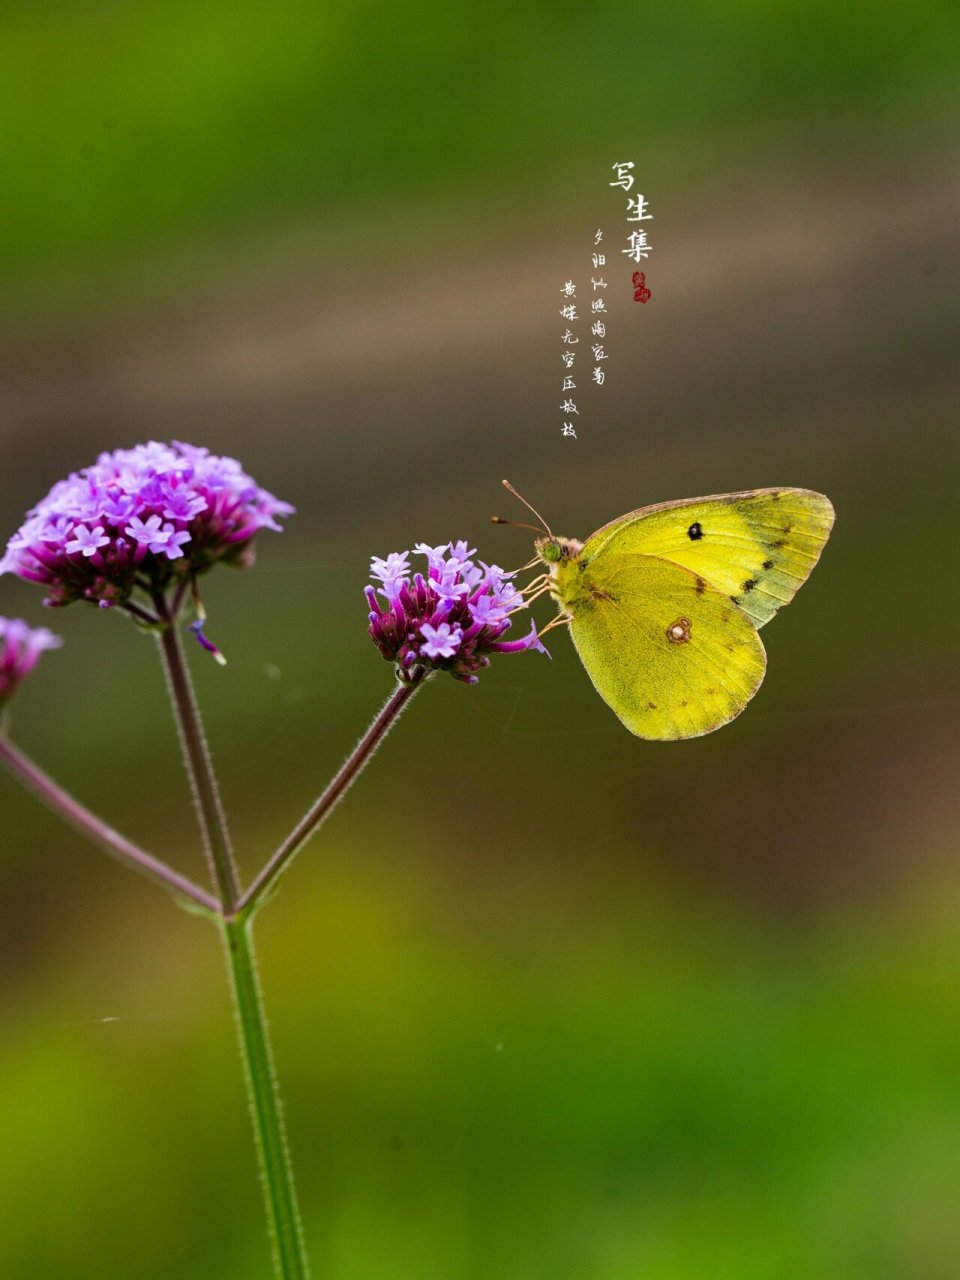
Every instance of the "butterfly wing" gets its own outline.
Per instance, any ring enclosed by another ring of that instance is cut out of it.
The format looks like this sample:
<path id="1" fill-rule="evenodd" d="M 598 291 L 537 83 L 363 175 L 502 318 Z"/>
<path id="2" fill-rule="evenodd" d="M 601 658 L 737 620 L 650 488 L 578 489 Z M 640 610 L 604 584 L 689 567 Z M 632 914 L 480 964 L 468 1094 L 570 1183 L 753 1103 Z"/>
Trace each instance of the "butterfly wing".
<path id="1" fill-rule="evenodd" d="M 754 625 L 726 594 L 706 584 L 696 573 L 676 564 L 650 556 L 607 554 L 577 573 L 568 604 L 572 640 L 597 691 L 631 731 L 642 738 L 666 740 L 698 736 L 718 728 L 738 715 L 759 687 L 765 671 L 765 652 Z"/>
<path id="2" fill-rule="evenodd" d="M 590 563 L 605 556 L 628 557 L 655 556 L 687 568 L 735 602 L 757 628 L 765 624 L 781 606 L 789 602 L 815 566 L 833 525 L 834 507 L 824 495 L 800 488 L 769 488 L 660 504 L 635 511 L 598 530 L 584 545 L 580 560 Z"/>

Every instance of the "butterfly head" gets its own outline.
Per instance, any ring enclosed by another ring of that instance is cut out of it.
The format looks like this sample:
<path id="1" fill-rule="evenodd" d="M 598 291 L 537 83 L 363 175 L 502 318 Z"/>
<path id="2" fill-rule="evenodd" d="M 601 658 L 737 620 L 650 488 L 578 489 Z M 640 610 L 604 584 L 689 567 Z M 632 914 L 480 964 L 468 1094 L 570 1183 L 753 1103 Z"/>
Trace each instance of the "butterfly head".
<path id="1" fill-rule="evenodd" d="M 572 561 L 578 558 L 583 547 L 583 543 L 575 539 L 553 535 L 535 540 L 535 549 L 539 558 L 549 566 L 553 567 L 564 561 Z"/>
<path id="2" fill-rule="evenodd" d="M 534 514 L 540 522 L 540 526 L 545 536 L 535 538 L 535 549 L 537 557 L 549 567 L 552 575 L 556 580 L 558 568 L 565 562 L 576 562 L 583 548 L 583 543 L 578 540 L 554 535 L 539 513 L 525 500 L 507 480 L 503 480 L 502 485 Z M 498 524 L 510 524 L 540 532 L 537 526 L 506 520 L 498 516 L 492 516 L 491 521 Z"/>

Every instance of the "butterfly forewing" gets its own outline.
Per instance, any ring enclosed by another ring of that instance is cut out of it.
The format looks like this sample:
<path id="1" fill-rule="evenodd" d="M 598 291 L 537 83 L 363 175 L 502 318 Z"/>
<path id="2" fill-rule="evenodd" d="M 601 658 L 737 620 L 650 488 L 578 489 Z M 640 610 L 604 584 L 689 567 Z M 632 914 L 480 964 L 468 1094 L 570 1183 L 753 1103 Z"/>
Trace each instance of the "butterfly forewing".
<path id="1" fill-rule="evenodd" d="M 739 714 L 759 686 L 765 670 L 765 652 L 757 632 L 745 614 L 724 594 L 684 567 L 652 557 L 630 556 L 627 562 L 610 556 L 578 573 L 575 601 L 571 601 L 571 637 L 597 691 L 632 732 L 644 738 L 667 740 L 698 736 L 720 727 Z"/>
<path id="2" fill-rule="evenodd" d="M 581 560 L 598 569 L 610 557 L 621 565 L 643 556 L 652 556 L 683 566 L 736 603 L 758 628 L 768 621 L 782 604 L 787 604 L 814 568 L 832 527 L 834 514 L 830 500 L 816 492 L 792 487 L 749 491 L 667 503 L 640 509 L 598 530 L 584 545 Z"/>

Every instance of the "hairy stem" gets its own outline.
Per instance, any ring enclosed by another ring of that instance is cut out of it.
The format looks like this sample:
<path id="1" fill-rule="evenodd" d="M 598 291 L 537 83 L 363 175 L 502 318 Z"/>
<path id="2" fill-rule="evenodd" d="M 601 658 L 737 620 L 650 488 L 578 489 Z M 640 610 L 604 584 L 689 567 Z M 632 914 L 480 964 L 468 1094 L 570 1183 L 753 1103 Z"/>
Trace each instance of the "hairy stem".
<path id="1" fill-rule="evenodd" d="M 250 1102 L 260 1170 L 273 1248 L 276 1275 L 284 1280 L 308 1280 L 310 1274 L 299 1215 L 291 1162 L 287 1145 L 264 1008 L 257 974 L 249 919 L 232 919 L 221 922 L 231 981 L 241 1052 Z"/>
<path id="2" fill-rule="evenodd" d="M 167 624 L 158 636 L 187 770 L 190 781 L 205 847 L 224 912 L 230 914 L 236 906 L 239 896 L 239 885 L 225 816 L 221 804 L 216 780 L 177 627 L 176 615 L 166 614 Z"/>
<path id="3" fill-rule="evenodd" d="M 0 733 L 0 759 L 12 773 L 49 808 L 119 862 L 209 913 L 220 914 L 220 906 L 214 897 L 120 834 L 70 795 L 4 735 Z"/>
<path id="4" fill-rule="evenodd" d="M 292 859 L 319 827 L 360 774 L 394 723 L 426 678 L 426 673 L 421 669 L 412 675 L 409 681 L 398 686 L 384 704 L 350 755 L 311 808 L 281 844 L 238 902 L 237 913 L 249 916 L 263 900 L 286 869 Z"/>

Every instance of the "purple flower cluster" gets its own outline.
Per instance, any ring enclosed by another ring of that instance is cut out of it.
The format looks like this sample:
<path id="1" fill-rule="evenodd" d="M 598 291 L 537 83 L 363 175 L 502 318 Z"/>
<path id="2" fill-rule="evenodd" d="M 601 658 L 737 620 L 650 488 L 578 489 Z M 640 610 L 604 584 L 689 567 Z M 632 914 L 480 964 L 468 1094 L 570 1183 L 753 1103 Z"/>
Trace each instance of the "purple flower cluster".
<path id="1" fill-rule="evenodd" d="M 205 449 L 177 442 L 170 444 L 151 443 L 100 455 L 96 463 L 56 484 L 44 500 L 30 511 L 25 523 L 9 542 L 0 566 L 0 574 L 9 572 L 49 588 L 45 603 L 57 607 L 82 598 L 106 607 L 124 603 L 137 585 L 161 591 L 173 581 L 204 572 L 217 562 L 248 565 L 253 559 L 252 541 L 261 528 L 281 530 L 276 518 L 290 514 L 293 508 L 259 487 L 234 459 L 214 456 Z"/>
<path id="2" fill-rule="evenodd" d="M 501 638 L 511 625 L 511 615 L 527 605 L 512 581 L 513 573 L 469 559 L 476 553 L 463 541 L 434 547 L 417 543 L 415 553 L 427 557 L 427 575 L 412 572 L 407 562 L 411 552 L 391 553 L 386 559 L 372 558 L 371 575 L 377 585 L 364 588 L 369 607 L 369 633 L 385 659 L 396 663 L 399 676 L 405 681 L 422 668 L 444 670 L 465 683 L 477 683 L 476 671 L 489 665 L 491 653 L 536 649 L 546 654 L 534 623 L 529 634 L 522 639 L 502 642 Z"/>
<path id="3" fill-rule="evenodd" d="M 8 700 L 19 684 L 33 669 L 44 651 L 60 647 L 62 640 L 45 628 L 31 628 L 24 621 L 0 617 L 0 708 Z"/>

